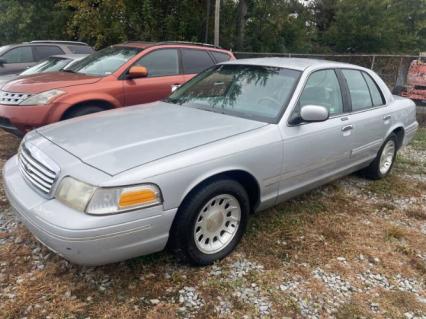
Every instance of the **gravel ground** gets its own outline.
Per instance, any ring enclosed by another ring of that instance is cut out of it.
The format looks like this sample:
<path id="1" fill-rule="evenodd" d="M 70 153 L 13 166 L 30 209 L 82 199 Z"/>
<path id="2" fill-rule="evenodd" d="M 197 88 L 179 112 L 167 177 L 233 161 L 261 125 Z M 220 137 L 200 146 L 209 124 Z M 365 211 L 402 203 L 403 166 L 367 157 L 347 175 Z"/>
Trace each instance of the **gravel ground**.
<path id="1" fill-rule="evenodd" d="M 357 176 L 347 177 L 252 217 L 246 235 L 237 251 L 227 258 L 209 267 L 195 268 L 180 264 L 166 252 L 101 267 L 82 267 L 71 264 L 39 244 L 13 215 L 0 187 L 0 318 L 259 318 L 426 318 L 426 151 L 426 130 L 422 129 L 414 143 L 401 152 L 392 175 L 384 180 L 372 182 Z M 16 151 L 18 140 L 0 131 L 0 165 Z"/>

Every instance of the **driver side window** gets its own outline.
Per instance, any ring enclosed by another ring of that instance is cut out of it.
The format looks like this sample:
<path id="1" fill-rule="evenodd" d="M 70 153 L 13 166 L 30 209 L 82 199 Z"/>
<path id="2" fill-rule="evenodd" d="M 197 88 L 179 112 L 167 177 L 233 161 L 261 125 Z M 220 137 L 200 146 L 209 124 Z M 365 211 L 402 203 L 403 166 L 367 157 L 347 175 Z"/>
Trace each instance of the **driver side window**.
<path id="1" fill-rule="evenodd" d="M 317 105 L 326 107 L 328 109 L 330 116 L 338 115 L 343 113 L 343 103 L 341 91 L 338 79 L 334 70 L 330 69 L 324 70 L 317 71 L 311 74 L 308 79 L 300 97 L 292 118 L 296 118 L 300 116 L 300 111 L 303 106 L 308 105 Z"/>
<path id="2" fill-rule="evenodd" d="M 134 64 L 138 66 L 145 66 L 148 70 L 148 77 L 170 76 L 179 74 L 179 70 L 178 53 L 176 49 L 160 49 L 147 54 Z"/>

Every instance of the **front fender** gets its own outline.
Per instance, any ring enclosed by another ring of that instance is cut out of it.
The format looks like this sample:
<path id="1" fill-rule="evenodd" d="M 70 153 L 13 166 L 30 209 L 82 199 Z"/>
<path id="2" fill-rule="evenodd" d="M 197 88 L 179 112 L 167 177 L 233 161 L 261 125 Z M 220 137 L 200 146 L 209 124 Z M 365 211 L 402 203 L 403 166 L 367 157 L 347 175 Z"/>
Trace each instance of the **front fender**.
<path id="1" fill-rule="evenodd" d="M 122 96 L 118 91 L 114 94 L 92 91 L 94 92 L 76 93 L 69 92 L 63 97 L 57 100 L 59 101 L 57 103 L 56 100 L 54 106 L 49 114 L 48 119 L 48 123 L 53 123 L 59 121 L 62 117 L 65 112 L 71 108 L 79 104 L 88 103 L 92 103 L 101 102 L 109 105 L 113 108 L 117 108 L 123 106 L 123 102 L 117 97 Z"/>

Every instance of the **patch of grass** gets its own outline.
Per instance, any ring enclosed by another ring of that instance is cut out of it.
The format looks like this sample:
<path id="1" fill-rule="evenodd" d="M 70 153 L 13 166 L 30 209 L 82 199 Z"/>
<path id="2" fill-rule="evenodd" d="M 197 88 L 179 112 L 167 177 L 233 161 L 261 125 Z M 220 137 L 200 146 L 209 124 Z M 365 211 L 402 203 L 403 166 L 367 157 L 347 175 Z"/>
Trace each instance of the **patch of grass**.
<path id="1" fill-rule="evenodd" d="M 413 218 L 419 220 L 426 220 L 426 211 L 419 208 L 412 208 L 414 209 L 410 209 L 406 210 L 406 215 L 411 218 Z"/>
<path id="2" fill-rule="evenodd" d="M 420 150 L 426 150 L 426 128 L 419 128 L 412 142 L 413 147 Z"/>
<path id="3" fill-rule="evenodd" d="M 335 242 L 341 242 L 347 238 L 348 232 L 343 225 L 335 223 L 331 223 L 321 230 L 321 235 L 324 236 L 325 240 Z"/>
<path id="4" fill-rule="evenodd" d="M 399 291 L 383 291 L 381 297 L 382 301 L 381 303 L 387 311 L 385 317 L 389 318 L 401 318 L 405 312 L 413 312 L 417 314 L 424 313 L 426 306 L 417 301 L 415 295 L 411 293 L 407 292 Z"/>
<path id="5" fill-rule="evenodd" d="M 368 192 L 373 193 L 377 195 L 386 197 L 397 196 L 421 196 L 424 185 L 420 182 L 414 182 L 403 178 L 394 173 L 380 180 L 374 181 L 368 184 L 365 189 Z"/>
<path id="6" fill-rule="evenodd" d="M 368 312 L 366 312 L 362 306 L 356 302 L 352 301 L 350 302 L 345 304 L 340 307 L 335 315 L 336 319 L 360 319 L 371 318 L 371 317 Z"/>
<path id="7" fill-rule="evenodd" d="M 396 226 L 392 226 L 385 230 L 385 240 L 391 241 L 394 240 L 401 241 L 406 235 L 405 231 L 400 227 Z"/>

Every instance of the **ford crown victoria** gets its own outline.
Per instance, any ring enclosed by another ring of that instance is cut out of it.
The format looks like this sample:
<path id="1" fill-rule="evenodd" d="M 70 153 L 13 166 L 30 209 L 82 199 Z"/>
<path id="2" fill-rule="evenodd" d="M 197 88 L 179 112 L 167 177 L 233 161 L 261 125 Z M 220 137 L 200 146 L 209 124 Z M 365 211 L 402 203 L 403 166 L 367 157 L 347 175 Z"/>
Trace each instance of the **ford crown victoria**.
<path id="1" fill-rule="evenodd" d="M 194 264 L 206 265 L 226 256 L 236 247 L 244 233 L 250 213 L 265 209 L 291 197 L 347 174 L 362 170 L 365 176 L 374 179 L 384 178 L 391 171 L 397 151 L 411 140 L 417 129 L 414 103 L 409 99 L 393 96 L 383 81 L 371 70 L 348 64 L 302 59 L 267 58 L 226 62 L 204 71 L 179 88 L 165 101 L 103 112 L 61 122 L 37 129 L 27 134 L 19 149 L 19 153 L 6 163 L 3 174 L 7 196 L 11 204 L 31 232 L 44 244 L 67 259 L 78 264 L 96 265 L 114 262 L 162 250 L 168 245 L 178 256 Z"/>

